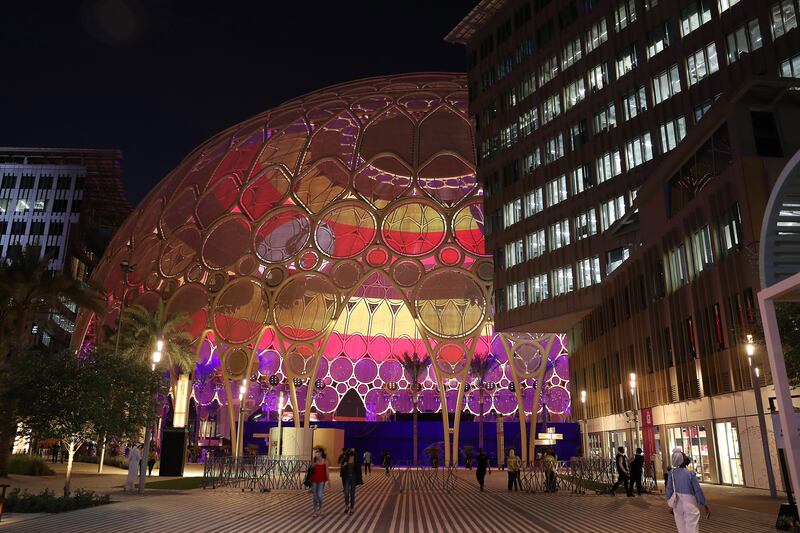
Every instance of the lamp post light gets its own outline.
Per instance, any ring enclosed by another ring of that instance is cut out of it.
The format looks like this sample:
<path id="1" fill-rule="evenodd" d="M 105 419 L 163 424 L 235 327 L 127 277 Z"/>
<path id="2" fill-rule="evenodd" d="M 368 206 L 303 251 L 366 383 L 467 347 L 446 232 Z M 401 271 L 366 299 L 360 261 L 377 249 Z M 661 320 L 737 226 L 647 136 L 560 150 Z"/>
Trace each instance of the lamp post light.
<path id="1" fill-rule="evenodd" d="M 153 416 L 157 402 L 156 397 L 154 397 L 150 417 L 146 425 L 145 438 L 140 469 L 138 493 L 142 495 L 144 494 L 146 474 L 146 464 L 149 456 L 149 452 L 152 440 L 153 427 L 155 419 Z M 162 355 L 162 351 L 164 347 L 164 342 L 159 338 L 156 342 L 155 350 L 151 354 L 152 370 L 155 371 L 157 364 L 161 363 Z"/>
<path id="2" fill-rule="evenodd" d="M 636 373 L 632 372 L 629 375 L 629 385 L 633 403 L 634 427 L 635 435 L 634 433 L 633 443 L 635 447 L 640 447 L 639 436 L 639 403 L 638 399 Z"/>
<path id="3" fill-rule="evenodd" d="M 235 456 L 240 457 L 243 453 L 243 416 L 245 409 L 245 404 L 244 399 L 248 388 L 244 377 L 239 389 L 239 408 L 237 430 L 236 447 Z"/>
<path id="4" fill-rule="evenodd" d="M 756 407 L 758 416 L 762 444 L 768 480 L 768 484 L 771 496 L 776 497 L 777 493 L 768 441 L 762 395 L 760 385 L 760 375 L 759 368 L 753 364 L 755 352 L 755 348 L 753 336 L 749 334 L 746 337 L 746 342 L 745 346 L 755 398 Z"/>
<path id="5" fill-rule="evenodd" d="M 586 404 L 587 396 L 587 390 L 581 390 L 580 395 L 580 399 L 582 406 L 582 410 L 584 426 L 583 437 L 583 453 L 584 457 L 589 457 L 590 453 L 588 447 L 588 416 Z"/>
<path id="6" fill-rule="evenodd" d="M 280 390 L 279 394 L 277 410 L 278 423 L 277 430 L 278 434 L 277 443 L 275 454 L 279 460 L 281 455 L 282 433 L 282 423 L 284 403 L 284 391 Z"/>

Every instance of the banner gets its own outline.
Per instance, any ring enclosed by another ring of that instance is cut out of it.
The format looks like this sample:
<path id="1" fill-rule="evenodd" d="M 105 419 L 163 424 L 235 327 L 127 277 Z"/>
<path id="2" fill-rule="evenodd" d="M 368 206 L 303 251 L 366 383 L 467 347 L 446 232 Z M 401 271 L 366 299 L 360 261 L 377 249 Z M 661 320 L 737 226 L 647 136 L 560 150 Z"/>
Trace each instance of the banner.
<path id="1" fill-rule="evenodd" d="M 655 437 L 652 413 L 652 408 L 641 408 L 642 428 L 642 435 L 644 455 L 648 460 L 650 456 L 656 452 L 655 447 Z"/>

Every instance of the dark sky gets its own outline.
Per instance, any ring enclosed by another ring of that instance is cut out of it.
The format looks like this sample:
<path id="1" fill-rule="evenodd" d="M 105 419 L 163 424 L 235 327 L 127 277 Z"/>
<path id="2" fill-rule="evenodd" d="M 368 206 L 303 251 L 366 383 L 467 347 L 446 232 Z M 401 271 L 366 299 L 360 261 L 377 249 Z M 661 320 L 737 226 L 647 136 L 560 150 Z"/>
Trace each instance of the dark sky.
<path id="1" fill-rule="evenodd" d="M 195 146 L 219 131 L 286 100 L 323 87 L 368 76 L 430 70 L 464 71 L 464 47 L 443 43 L 443 38 L 477 2 L 471 0 L 331 1 L 220 0 L 216 2 L 165 0 L 26 0 L 3 3 L 0 48 L 4 59 L 0 79 L 0 146 L 40 146 L 122 149 L 125 191 L 134 205 Z"/>

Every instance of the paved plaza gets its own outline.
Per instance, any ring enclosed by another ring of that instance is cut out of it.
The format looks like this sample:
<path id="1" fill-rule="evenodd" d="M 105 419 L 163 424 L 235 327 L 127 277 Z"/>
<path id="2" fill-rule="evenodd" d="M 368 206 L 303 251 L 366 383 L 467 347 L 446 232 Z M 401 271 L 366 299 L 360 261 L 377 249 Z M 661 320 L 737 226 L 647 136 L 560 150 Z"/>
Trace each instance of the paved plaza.
<path id="1" fill-rule="evenodd" d="M 505 489 L 506 473 L 496 471 L 487 478 L 487 490 L 482 493 L 477 489 L 473 472 L 461 470 L 453 493 L 431 492 L 398 493 L 381 470 L 365 477 L 365 484 L 358 488 L 355 515 L 344 515 L 340 480 L 334 471 L 330 488 L 326 489 L 324 516 L 312 518 L 310 493 L 285 492 L 253 493 L 231 488 L 184 491 L 149 491 L 146 497 L 125 495 L 116 487 L 111 488 L 112 497 L 119 502 L 104 506 L 55 515 L 39 515 L 32 518 L 11 514 L 9 523 L 0 523 L 1 532 L 88 532 L 167 531 L 171 533 L 204 531 L 247 532 L 277 531 L 281 532 L 328 531 L 409 533 L 450 531 L 459 532 L 637 532 L 674 531 L 674 523 L 662 496 L 625 497 L 623 493 L 616 496 L 588 494 L 576 495 L 566 492 L 551 494 L 510 493 Z M 776 500 L 759 502 L 758 497 L 733 493 L 722 487 L 709 487 L 712 518 L 700 521 L 702 532 L 748 533 L 774 530 Z M 113 486 L 121 476 L 106 476 Z"/>

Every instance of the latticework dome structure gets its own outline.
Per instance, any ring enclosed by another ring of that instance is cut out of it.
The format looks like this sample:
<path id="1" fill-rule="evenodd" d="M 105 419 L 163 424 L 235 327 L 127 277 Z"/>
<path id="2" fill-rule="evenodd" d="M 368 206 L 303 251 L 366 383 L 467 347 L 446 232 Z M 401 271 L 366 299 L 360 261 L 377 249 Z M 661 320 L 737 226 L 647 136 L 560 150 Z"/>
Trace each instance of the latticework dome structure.
<path id="1" fill-rule="evenodd" d="M 200 405 L 218 401 L 233 415 L 241 381 L 249 380 L 248 396 L 257 404 L 275 402 L 270 384 L 287 383 L 296 425 L 310 420 L 303 412 L 334 412 L 345 393 L 353 389 L 363 401 L 369 418 L 391 409 L 408 413 L 413 407 L 409 382 L 396 358 L 404 353 L 430 354 L 433 363 L 423 377 L 419 405 L 423 411 L 478 411 L 478 402 L 464 386 L 472 355 L 491 351 L 491 285 L 494 266 L 484 247 L 482 193 L 475 176 L 473 132 L 467 116 L 467 95 L 464 76 L 434 73 L 369 79 L 331 87 L 288 102 L 225 131 L 200 146 L 154 188 L 116 235 L 93 278 L 109 292 L 112 309 L 97 324 L 115 328 L 121 302 L 155 308 L 159 299 L 166 299 L 168 312 L 186 312 L 192 317 L 191 333 L 197 338 L 198 362 L 193 394 Z M 497 384 L 484 408 L 509 415 L 522 403 L 531 412 L 539 397 L 522 398 L 524 387 L 544 378 L 559 391 L 547 404 L 550 411 L 563 413 L 568 407 L 566 357 L 559 338 L 536 338 L 524 364 L 508 365 L 500 352 L 501 364 L 488 379 Z M 543 375 L 548 353 L 564 362 L 549 366 L 550 377 Z M 87 331 L 92 318 L 84 313 L 78 331 Z M 124 259 L 134 267 L 127 275 L 119 266 Z"/>

